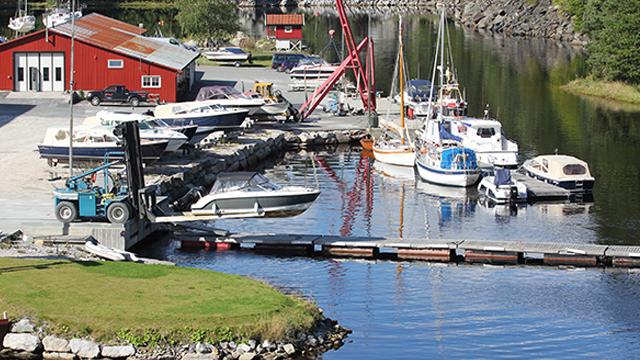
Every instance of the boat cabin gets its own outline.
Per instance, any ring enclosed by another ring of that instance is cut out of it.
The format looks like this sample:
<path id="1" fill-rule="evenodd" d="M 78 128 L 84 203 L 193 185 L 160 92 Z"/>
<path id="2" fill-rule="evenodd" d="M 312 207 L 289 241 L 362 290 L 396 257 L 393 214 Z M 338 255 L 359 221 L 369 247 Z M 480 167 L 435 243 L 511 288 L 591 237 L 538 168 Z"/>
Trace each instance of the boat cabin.
<path id="1" fill-rule="evenodd" d="M 559 180 L 569 180 L 579 178 L 592 177 L 587 163 L 572 156 L 560 155 L 545 155 L 543 156 L 539 156 L 531 160 L 529 164 L 530 167 L 537 172 L 548 175 L 548 177 Z"/>

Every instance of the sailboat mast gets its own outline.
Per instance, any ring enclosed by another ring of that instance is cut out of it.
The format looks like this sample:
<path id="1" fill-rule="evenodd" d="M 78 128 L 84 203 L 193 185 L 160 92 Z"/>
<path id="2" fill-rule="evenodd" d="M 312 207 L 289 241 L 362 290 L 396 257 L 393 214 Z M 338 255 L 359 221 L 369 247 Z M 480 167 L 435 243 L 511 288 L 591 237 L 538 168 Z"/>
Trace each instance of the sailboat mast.
<path id="1" fill-rule="evenodd" d="M 399 92 L 400 98 L 400 112 L 401 126 L 403 130 L 401 140 L 403 145 L 405 142 L 405 125 L 404 102 L 404 68 L 403 45 L 402 21 L 402 17 L 400 14 L 399 19 L 399 82 L 400 88 Z"/>
<path id="2" fill-rule="evenodd" d="M 444 65 L 445 67 L 444 58 L 444 45 L 445 13 L 445 9 L 443 5 L 441 16 L 440 25 L 441 29 L 441 36 L 440 43 L 441 47 L 440 52 L 440 65 L 440 83 L 442 87 L 444 84 L 444 70 L 445 72 Z"/>

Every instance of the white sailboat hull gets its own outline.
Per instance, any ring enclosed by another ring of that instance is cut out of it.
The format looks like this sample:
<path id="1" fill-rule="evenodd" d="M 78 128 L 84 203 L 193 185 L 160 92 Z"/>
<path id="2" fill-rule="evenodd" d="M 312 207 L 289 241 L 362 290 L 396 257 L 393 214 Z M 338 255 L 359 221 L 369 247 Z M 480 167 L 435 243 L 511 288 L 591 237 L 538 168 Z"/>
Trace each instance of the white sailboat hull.
<path id="1" fill-rule="evenodd" d="M 517 167 L 518 163 L 517 159 L 518 151 L 486 151 L 478 150 L 474 149 L 479 163 L 482 163 L 483 165 L 496 166 L 508 168 L 513 168 Z"/>
<path id="2" fill-rule="evenodd" d="M 480 176 L 480 172 L 477 170 L 448 170 L 431 168 L 426 164 L 422 163 L 419 159 L 415 159 L 419 176 L 424 180 L 433 183 L 446 186 L 467 187 L 476 184 Z"/>
<path id="3" fill-rule="evenodd" d="M 408 147 L 401 149 L 381 149 L 374 146 L 373 148 L 373 152 L 375 160 L 384 163 L 393 165 L 402 166 L 413 167 L 415 162 L 415 156 L 413 150 Z"/>
<path id="4" fill-rule="evenodd" d="M 30 15 L 26 15 L 28 16 L 24 16 L 16 18 L 11 18 L 8 27 L 12 30 L 22 33 L 31 31 L 35 28 L 36 18 Z"/>

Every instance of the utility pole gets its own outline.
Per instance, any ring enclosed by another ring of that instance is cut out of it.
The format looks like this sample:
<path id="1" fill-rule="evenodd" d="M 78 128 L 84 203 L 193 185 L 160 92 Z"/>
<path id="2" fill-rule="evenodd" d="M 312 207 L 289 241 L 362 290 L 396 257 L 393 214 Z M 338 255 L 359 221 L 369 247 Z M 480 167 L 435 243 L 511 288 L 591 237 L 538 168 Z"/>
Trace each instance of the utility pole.
<path id="1" fill-rule="evenodd" d="M 69 84 L 70 98 L 70 107 L 69 130 L 70 135 L 69 138 L 69 177 L 73 177 L 73 142 L 74 138 L 73 127 L 74 117 L 73 119 L 74 87 L 74 51 L 75 29 L 75 0 L 71 0 L 71 38 L 70 61 L 70 80 Z"/>

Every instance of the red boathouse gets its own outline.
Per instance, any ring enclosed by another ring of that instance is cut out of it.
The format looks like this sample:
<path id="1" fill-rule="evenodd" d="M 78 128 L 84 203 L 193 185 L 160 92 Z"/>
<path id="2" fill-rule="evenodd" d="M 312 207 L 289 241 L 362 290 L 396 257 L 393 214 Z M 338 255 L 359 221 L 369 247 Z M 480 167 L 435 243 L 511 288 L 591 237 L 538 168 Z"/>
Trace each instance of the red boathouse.
<path id="1" fill-rule="evenodd" d="M 302 29 L 304 25 L 304 14 L 267 14 L 265 20 L 267 36 L 276 39 L 276 49 L 290 50 L 295 49 L 300 50 L 301 46 L 302 34 Z"/>
<path id="2" fill-rule="evenodd" d="M 116 20 L 96 13 L 92 13 L 75 21 L 74 72 L 74 89 L 79 90 L 91 90 L 102 89 L 110 85 L 121 84 L 134 91 L 145 91 L 159 96 L 160 100 L 171 102 L 177 101 L 187 91 L 191 88 L 195 80 L 195 63 L 198 53 L 157 39 L 144 37 L 145 29 Z M 63 91 L 69 89 L 70 72 L 71 24 L 66 23 L 53 28 L 34 32 L 13 40 L 0 44 L 0 90 L 17 91 Z"/>

